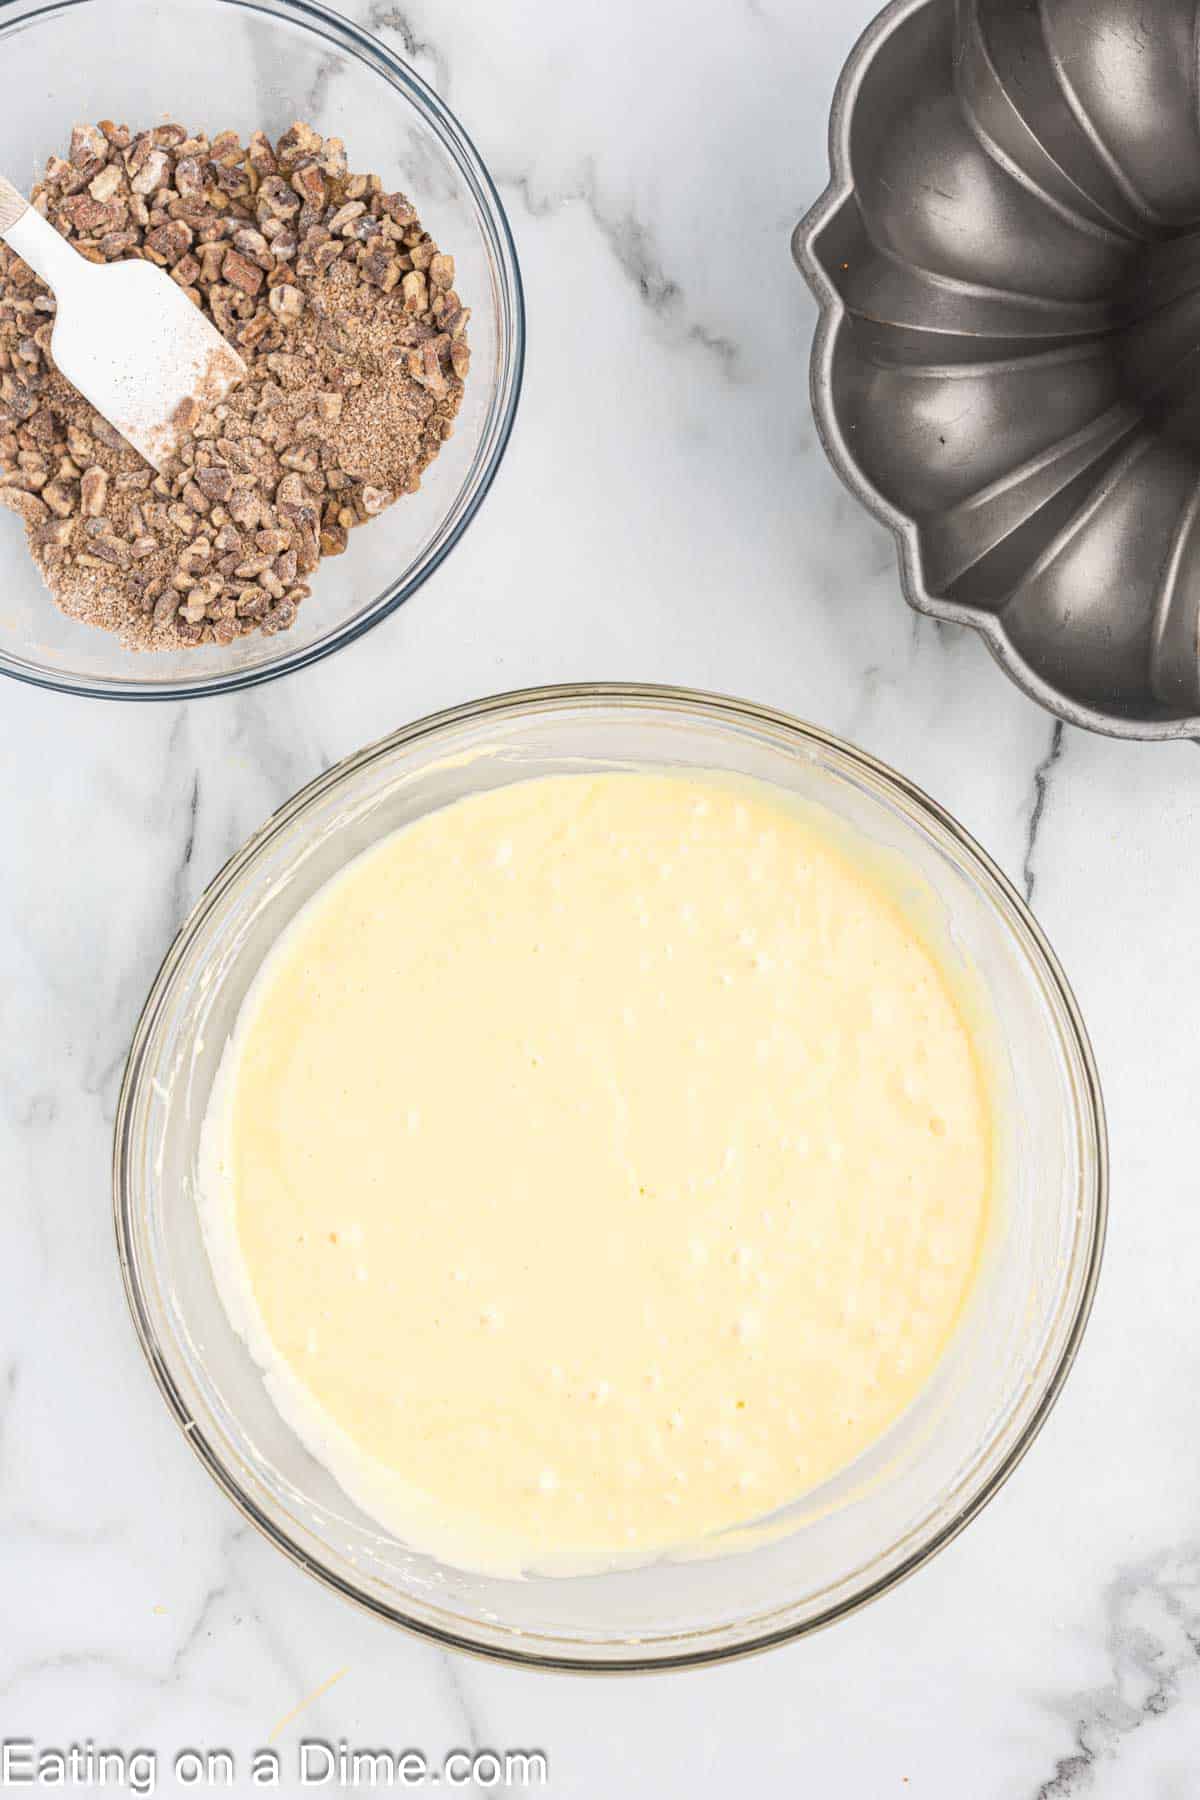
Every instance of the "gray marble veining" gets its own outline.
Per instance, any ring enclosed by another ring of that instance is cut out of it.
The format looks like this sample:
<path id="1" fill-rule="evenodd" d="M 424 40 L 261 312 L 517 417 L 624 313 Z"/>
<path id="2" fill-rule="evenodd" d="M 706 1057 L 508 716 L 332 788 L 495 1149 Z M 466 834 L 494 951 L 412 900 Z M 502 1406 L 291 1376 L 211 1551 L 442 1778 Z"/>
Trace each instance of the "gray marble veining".
<path id="1" fill-rule="evenodd" d="M 1049 747 L 1045 755 L 1035 768 L 1033 776 L 1033 798 L 1029 813 L 1025 850 L 1022 863 L 1022 881 L 1026 900 L 1032 904 L 1036 882 L 1036 874 L 1034 864 L 1038 835 L 1048 799 L 1051 777 L 1063 754 L 1066 728 L 1062 720 L 1055 720 L 1051 726 Z"/>
<path id="2" fill-rule="evenodd" d="M 1057 1760 L 1053 1773 L 1037 1790 L 1037 1800 L 1070 1800 L 1095 1791 L 1099 1781 L 1119 1763 L 1125 1739 L 1144 1728 L 1152 1731 L 1157 1722 L 1188 1699 L 1189 1686 L 1200 1671 L 1200 1545 L 1195 1542 L 1156 1553 L 1119 1570 L 1104 1587 L 1105 1647 L 1109 1677 L 1093 1688 L 1062 1697 L 1054 1706 L 1070 1724 L 1075 1748 Z"/>

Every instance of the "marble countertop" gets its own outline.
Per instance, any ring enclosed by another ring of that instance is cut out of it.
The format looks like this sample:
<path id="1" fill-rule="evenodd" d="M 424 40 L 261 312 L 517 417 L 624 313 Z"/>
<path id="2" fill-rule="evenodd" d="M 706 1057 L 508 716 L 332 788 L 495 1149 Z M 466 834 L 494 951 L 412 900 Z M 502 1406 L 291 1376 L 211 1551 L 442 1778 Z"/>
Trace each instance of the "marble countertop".
<path id="1" fill-rule="evenodd" d="M 1200 760 L 1191 744 L 1136 746 L 1064 730 L 1007 682 L 973 634 L 915 617 L 900 599 L 891 540 L 843 492 L 816 442 L 805 390 L 813 307 L 789 260 L 790 227 L 825 182 L 825 119 L 834 80 L 871 0 L 741 0 L 722 9 L 666 0 L 611 0 L 603 10 L 536 0 L 378 0 L 349 7 L 437 86 L 477 139 L 510 212 L 529 292 L 530 354 L 521 417 L 498 483 L 460 548 L 414 600 L 365 640 L 302 675 L 239 697 L 163 707 L 81 702 L 8 684 L 2 698 L 4 882 L 0 884 L 2 1260 L 0 1264 L 0 1736 L 56 1745 L 90 1736 L 130 1747 L 226 1746 L 243 1758 L 306 1698 L 339 1676 L 283 1733 L 443 1752 L 459 1744 L 544 1748 L 553 1796 L 776 1794 L 935 1800 L 1175 1800 L 1200 1789 L 1200 1493 L 1195 1400 L 1200 1371 L 1195 1022 L 1200 993 Z M 576 678 L 638 678 L 718 688 L 775 704 L 844 735 L 903 770 L 960 817 L 1030 897 L 1074 984 L 1093 1036 L 1111 1117 L 1113 1202 L 1108 1252 L 1091 1329 L 1056 1412 L 1015 1477 L 965 1534 L 913 1580 L 846 1623 L 789 1648 L 713 1671 L 601 1682 L 512 1671 L 441 1652 L 358 1615 L 298 1573 L 241 1521 L 188 1452 L 142 1364 L 121 1293 L 110 1222 L 109 1143 L 122 1062 L 146 988 L 181 918 L 224 859 L 289 793 L 347 753 L 419 714 L 493 690 Z"/>

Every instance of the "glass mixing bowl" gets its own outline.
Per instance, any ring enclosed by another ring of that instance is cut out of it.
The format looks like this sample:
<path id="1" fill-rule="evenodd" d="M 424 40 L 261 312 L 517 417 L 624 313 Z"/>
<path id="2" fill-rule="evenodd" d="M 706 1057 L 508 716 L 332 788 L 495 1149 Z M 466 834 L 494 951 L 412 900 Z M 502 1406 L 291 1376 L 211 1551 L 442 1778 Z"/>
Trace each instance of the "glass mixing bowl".
<path id="1" fill-rule="evenodd" d="M 51 151 L 62 153 L 73 122 L 109 117 L 138 126 L 169 116 L 198 128 L 281 133 L 297 117 L 345 140 L 352 169 L 379 172 L 387 187 L 406 190 L 438 244 L 456 258 L 456 286 L 471 309 L 472 364 L 454 434 L 423 477 L 421 489 L 354 534 L 344 556 L 323 562 L 292 630 L 273 637 L 251 635 L 230 645 L 152 654 L 123 650 L 113 635 L 66 618 L 52 603 L 27 553 L 20 519 L 0 509 L 0 671 L 40 685 L 88 695 L 141 699 L 186 697 L 244 687 L 307 665 L 359 636 L 409 597 L 444 559 L 470 522 L 494 478 L 511 430 L 521 384 L 525 313 L 516 254 L 503 207 L 482 161 L 462 128 L 433 92 L 382 43 L 313 0 L 171 0 L 171 5 L 147 6 L 143 0 L 0 0 L 0 67 L 16 104 L 0 108 L 0 169 L 26 191 Z"/>
<path id="2" fill-rule="evenodd" d="M 998 1488 L 1041 1426 L 1074 1358 L 1097 1279 L 1106 1211 L 1106 1139 L 1096 1071 L 1073 997 L 1040 930 L 1010 885 L 956 822 L 902 778 L 825 733 L 749 703 L 660 688 L 602 686 L 546 689 L 481 701 L 412 725 L 333 768 L 288 802 L 214 879 L 171 948 L 146 1004 L 130 1053 L 116 1120 L 114 1176 L 117 1237 L 133 1317 L 152 1369 L 193 1450 L 247 1517 L 302 1567 L 381 1617 L 454 1645 L 537 1666 L 607 1670 L 685 1666 L 764 1647 L 822 1626 L 886 1590 L 950 1540 Z M 990 1035 L 997 1090 L 999 1194 L 995 1222 L 972 1299 L 931 1384 L 884 1438 L 846 1472 L 786 1510 L 787 1535 L 729 1555 L 584 1576 L 507 1580 L 457 1571 L 403 1545 L 355 1507 L 285 1426 L 221 1305 L 202 1240 L 195 1195 L 199 1132 L 221 1052 L 263 956 L 319 886 L 385 833 L 469 793 L 546 773 L 631 767 L 720 769 L 763 778 L 821 807 L 896 868 L 973 987 L 981 1026 Z"/>

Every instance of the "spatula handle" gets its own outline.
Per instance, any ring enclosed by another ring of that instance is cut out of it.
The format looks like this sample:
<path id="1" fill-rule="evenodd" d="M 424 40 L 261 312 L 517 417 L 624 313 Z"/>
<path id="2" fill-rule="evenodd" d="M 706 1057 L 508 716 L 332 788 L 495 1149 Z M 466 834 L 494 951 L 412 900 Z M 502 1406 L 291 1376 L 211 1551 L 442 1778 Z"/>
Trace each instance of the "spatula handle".
<path id="1" fill-rule="evenodd" d="M 14 215 L 5 211 L 5 194 L 0 190 L 0 229 L 12 249 L 53 291 L 60 304 L 71 299 L 84 300 L 86 284 L 98 273 L 97 268 L 79 254 L 71 243 L 35 208 L 10 189 L 21 210 Z"/>
<path id="2" fill-rule="evenodd" d="M 28 201 L 0 174 L 0 234 L 6 233 L 28 209 Z"/>

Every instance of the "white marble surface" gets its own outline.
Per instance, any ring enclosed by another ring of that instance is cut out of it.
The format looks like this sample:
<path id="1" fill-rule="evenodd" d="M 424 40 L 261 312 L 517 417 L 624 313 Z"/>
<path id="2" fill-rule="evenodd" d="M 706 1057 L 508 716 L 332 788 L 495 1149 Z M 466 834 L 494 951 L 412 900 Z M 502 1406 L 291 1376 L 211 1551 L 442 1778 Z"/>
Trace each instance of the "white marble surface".
<path id="1" fill-rule="evenodd" d="M 813 309 L 787 255 L 790 226 L 823 183 L 827 99 L 871 0 L 611 1 L 602 9 L 538 0 L 413 0 L 369 7 L 372 26 L 440 88 L 490 160 L 509 208 L 528 285 L 531 355 L 518 430 L 495 489 L 460 549 L 412 603 L 368 639 L 303 675 L 239 698 L 161 708 L 77 702 L 7 684 L 2 698 L 0 1154 L 0 1738 L 218 1746 L 245 1753 L 337 1670 L 343 1679 L 286 1731 L 443 1751 L 461 1742 L 544 1747 L 554 1796 L 728 1794 L 969 1800 L 1177 1799 L 1200 1791 L 1200 1498 L 1195 1401 L 1200 1369 L 1195 1021 L 1200 994 L 1200 759 L 1191 745 L 1137 746 L 1064 732 L 1006 682 L 973 636 L 914 618 L 899 597 L 890 542 L 853 504 L 827 468 L 809 418 L 804 376 Z M 452 1657 L 360 1617 L 297 1573 L 241 1523 L 187 1451 L 143 1367 L 120 1292 L 109 1214 L 109 1138 L 123 1057 L 147 985 L 184 912 L 227 855 L 293 789 L 367 740 L 433 708 L 511 686 L 589 676 L 645 678 L 715 687 L 772 702 L 846 735 L 903 769 L 959 815 L 1033 898 L 1088 1016 L 1111 1110 L 1113 1211 L 1105 1274 L 1084 1352 L 1048 1427 L 1007 1489 L 951 1548 L 900 1591 L 818 1638 L 723 1670 L 603 1682 L 528 1674 Z"/>

